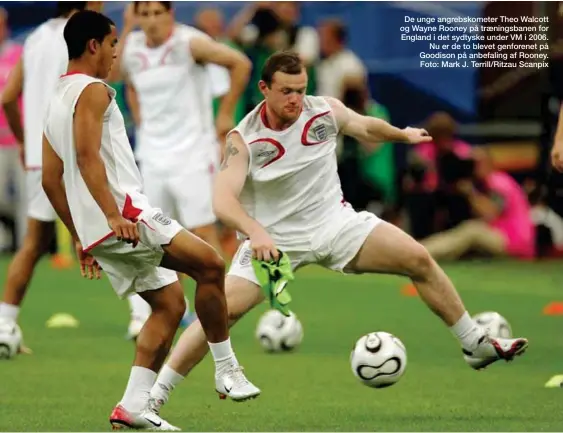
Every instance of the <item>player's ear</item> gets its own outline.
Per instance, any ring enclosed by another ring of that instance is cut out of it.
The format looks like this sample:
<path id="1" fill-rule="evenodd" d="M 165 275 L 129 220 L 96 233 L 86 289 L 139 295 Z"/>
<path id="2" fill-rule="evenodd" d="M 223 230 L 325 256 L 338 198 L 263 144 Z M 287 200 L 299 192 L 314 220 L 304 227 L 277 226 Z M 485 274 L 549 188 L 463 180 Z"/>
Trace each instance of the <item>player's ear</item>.
<path id="1" fill-rule="evenodd" d="M 265 81 L 261 80 L 260 80 L 258 84 L 259 89 L 263 96 L 265 97 L 267 94 L 269 90 L 269 88 Z"/>
<path id="2" fill-rule="evenodd" d="M 87 44 L 87 48 L 91 55 L 96 53 L 98 49 L 100 44 L 99 43 L 96 39 L 90 39 Z"/>

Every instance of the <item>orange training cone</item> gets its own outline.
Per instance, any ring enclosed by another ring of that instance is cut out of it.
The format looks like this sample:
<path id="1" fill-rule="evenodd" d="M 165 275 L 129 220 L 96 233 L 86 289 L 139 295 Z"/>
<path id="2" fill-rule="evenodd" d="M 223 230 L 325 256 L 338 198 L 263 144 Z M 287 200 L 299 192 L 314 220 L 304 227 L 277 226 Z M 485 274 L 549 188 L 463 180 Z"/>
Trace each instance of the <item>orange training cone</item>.
<path id="1" fill-rule="evenodd" d="M 409 297 L 413 297 L 418 296 L 418 292 L 414 285 L 412 284 L 408 284 L 404 286 L 403 286 L 401 290 L 401 295 Z"/>
<path id="2" fill-rule="evenodd" d="M 555 315 L 563 315 L 563 302 L 551 302 L 544 307 L 543 312 L 544 315 L 554 316 Z"/>

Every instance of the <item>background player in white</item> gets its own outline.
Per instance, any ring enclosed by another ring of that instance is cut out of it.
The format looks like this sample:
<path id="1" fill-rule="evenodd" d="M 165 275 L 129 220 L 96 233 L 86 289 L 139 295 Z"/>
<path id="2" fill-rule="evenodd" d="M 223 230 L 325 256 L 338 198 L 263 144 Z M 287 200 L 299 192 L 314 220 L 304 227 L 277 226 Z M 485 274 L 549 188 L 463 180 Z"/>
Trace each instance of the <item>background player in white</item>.
<path id="1" fill-rule="evenodd" d="M 151 305 L 152 313 L 137 339 L 136 356 L 124 396 L 112 413 L 110 421 L 114 426 L 165 430 L 176 429 L 149 409 L 149 391 L 167 355 L 185 308 L 183 291 L 175 272 L 187 273 L 196 281 L 195 307 L 216 360 L 216 389 L 221 392 L 228 388 L 232 396 L 243 398 L 257 395 L 260 391 L 246 380 L 241 368 L 233 362 L 234 355 L 230 344 L 224 286 L 224 261 L 213 248 L 153 207 L 141 192 L 141 179 L 125 129 L 123 117 L 115 101 L 115 91 L 103 82 L 112 66 L 117 40 L 116 29 L 111 20 L 98 12 L 82 11 L 71 17 L 64 29 L 64 37 L 68 47 L 69 69 L 60 79 L 47 111 L 43 141 L 43 169 L 42 184 L 51 203 L 75 240 L 83 271 L 89 276 L 98 272 L 98 262 L 109 278 L 116 293 L 122 297 L 136 291 Z"/>
<path id="2" fill-rule="evenodd" d="M 424 130 L 413 128 L 398 129 L 382 120 L 357 114 L 333 98 L 306 96 L 307 74 L 298 55 L 281 51 L 266 61 L 259 86 L 266 100 L 248 114 L 228 137 L 227 156 L 215 183 L 214 208 L 221 221 L 235 228 L 248 239 L 239 248 L 226 279 L 226 293 L 231 325 L 264 299 L 250 260 L 251 256 L 267 260 L 278 257 L 278 248 L 288 254 L 293 270 L 312 263 L 346 273 L 384 273 L 402 275 L 411 278 L 425 303 L 446 323 L 462 345 L 466 361 L 477 370 L 499 359 L 509 360 L 526 349 L 528 340 L 491 338 L 471 319 L 450 280 L 419 243 L 395 226 L 385 222 L 368 212 L 357 212 L 344 202 L 337 172 L 335 151 L 337 134 L 351 135 L 369 147 L 383 141 L 417 143 L 431 139 Z M 167 401 L 169 392 L 207 353 L 205 339 L 198 322 L 194 322 L 182 335 L 166 365 L 178 374 L 172 383 L 160 375 L 151 393 L 157 409 Z"/>
<path id="3" fill-rule="evenodd" d="M 5 91 L 2 95 L 2 102 L 10 128 L 20 144 L 23 153 L 26 172 L 27 219 L 27 230 L 22 244 L 9 265 L 0 311 L 0 320 L 17 321 L 21 306 L 36 265 L 40 258 L 48 249 L 54 237 L 56 215 L 41 186 L 42 164 L 41 148 L 44 116 L 50 99 L 60 75 L 65 73 L 68 63 L 67 49 L 63 37 L 63 29 L 68 19 L 75 13 L 86 8 L 94 10 L 102 9 L 102 2 L 57 2 L 57 17 L 49 20 L 41 25 L 28 36 L 25 42 L 22 57 L 10 75 Z M 18 100 L 23 91 L 23 126 Z M 29 352 L 24 346 L 22 351 Z"/>
<path id="4" fill-rule="evenodd" d="M 249 76 L 251 66 L 249 61 L 242 53 L 215 41 L 199 30 L 175 22 L 171 2 L 160 1 L 144 2 L 134 4 L 137 22 L 142 30 L 132 32 L 127 36 L 119 63 L 127 84 L 127 99 L 137 126 L 136 154 L 142 174 L 144 192 L 153 204 L 172 214 L 182 225 L 219 250 L 220 246 L 211 200 L 213 177 L 218 168 L 219 154 L 218 134 L 224 141 L 224 135 L 232 128 L 236 103 L 243 92 Z M 206 67 L 210 63 L 229 69 L 231 86 L 223 97 L 217 120 L 217 132 L 214 128 L 211 85 Z M 142 320 L 147 313 L 142 301 L 130 298 L 133 316 Z M 133 319 L 128 329 L 131 336 L 143 323 Z"/>

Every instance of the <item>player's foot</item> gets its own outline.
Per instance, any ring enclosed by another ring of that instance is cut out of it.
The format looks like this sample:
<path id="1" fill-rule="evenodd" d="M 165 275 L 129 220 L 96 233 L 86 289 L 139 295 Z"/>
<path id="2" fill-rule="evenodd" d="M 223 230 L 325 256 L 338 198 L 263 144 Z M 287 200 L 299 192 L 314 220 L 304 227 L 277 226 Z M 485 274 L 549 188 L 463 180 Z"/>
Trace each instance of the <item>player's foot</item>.
<path id="1" fill-rule="evenodd" d="M 147 409 L 139 413 L 133 413 L 126 410 L 121 405 L 117 405 L 112 412 L 110 416 L 110 423 L 114 430 L 125 428 L 140 429 L 146 429 L 164 431 L 180 431 L 181 429 L 172 425 L 160 417 L 158 414 L 151 410 Z"/>
<path id="2" fill-rule="evenodd" d="M 144 325 L 146 321 L 146 319 L 142 319 L 138 317 L 134 316 L 132 316 L 128 326 L 127 334 L 126 335 L 126 339 L 135 341 Z"/>
<path id="3" fill-rule="evenodd" d="M 524 338 L 509 339 L 501 338 L 495 338 L 485 335 L 479 341 L 477 348 L 472 352 L 463 349 L 465 361 L 473 368 L 477 370 L 482 369 L 495 362 L 502 359 L 510 362 L 515 356 L 520 355 L 525 352 L 528 346 L 528 340 Z"/>
<path id="4" fill-rule="evenodd" d="M 258 397 L 261 393 L 260 389 L 253 385 L 245 376 L 243 372 L 243 367 L 236 364 L 230 364 L 223 367 L 219 367 L 216 376 L 216 390 L 222 400 L 228 397 L 235 401 L 239 402 Z"/>

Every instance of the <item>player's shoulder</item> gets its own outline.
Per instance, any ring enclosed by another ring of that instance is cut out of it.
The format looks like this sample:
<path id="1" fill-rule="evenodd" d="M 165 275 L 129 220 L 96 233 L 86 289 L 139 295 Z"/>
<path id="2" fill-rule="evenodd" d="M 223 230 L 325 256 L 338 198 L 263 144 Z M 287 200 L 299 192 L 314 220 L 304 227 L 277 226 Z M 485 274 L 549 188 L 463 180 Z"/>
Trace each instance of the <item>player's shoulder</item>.
<path id="1" fill-rule="evenodd" d="M 177 23 L 175 29 L 174 36 L 182 40 L 188 40 L 195 37 L 207 39 L 211 39 L 209 35 L 198 29 L 194 27 L 185 24 Z"/>
<path id="2" fill-rule="evenodd" d="M 265 102 L 261 102 L 242 119 L 236 126 L 233 131 L 238 132 L 245 140 L 249 137 L 259 132 L 265 128 L 261 116 L 262 109 Z"/>
<path id="3" fill-rule="evenodd" d="M 34 48 L 38 43 L 48 41 L 51 35 L 56 32 L 57 27 L 57 23 L 56 19 L 51 19 L 41 24 L 29 33 L 26 38 L 24 44 L 24 50 L 28 50 Z"/>
<path id="4" fill-rule="evenodd" d="M 310 111 L 321 110 L 325 111 L 327 110 L 331 110 L 332 105 L 330 97 L 322 96 L 306 95 L 303 100 L 303 106 L 305 110 L 312 110 Z"/>

